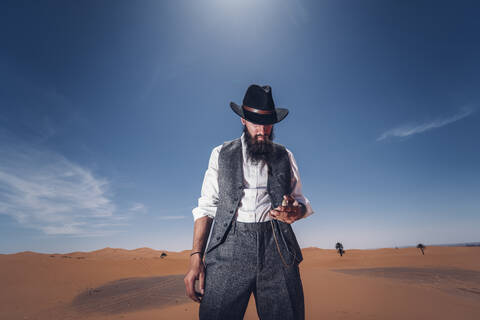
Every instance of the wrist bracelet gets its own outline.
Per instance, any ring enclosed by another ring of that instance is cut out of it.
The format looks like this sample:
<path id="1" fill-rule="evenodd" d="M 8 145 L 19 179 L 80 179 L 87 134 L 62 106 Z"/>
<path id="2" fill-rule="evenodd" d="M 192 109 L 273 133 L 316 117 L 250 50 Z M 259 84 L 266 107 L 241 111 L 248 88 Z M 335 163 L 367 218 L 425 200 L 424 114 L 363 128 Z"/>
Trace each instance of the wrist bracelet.
<path id="1" fill-rule="evenodd" d="M 194 256 L 192 255 L 199 253 L 202 257 L 203 253 L 201 251 L 197 251 L 192 253 L 191 252 L 190 256 Z"/>

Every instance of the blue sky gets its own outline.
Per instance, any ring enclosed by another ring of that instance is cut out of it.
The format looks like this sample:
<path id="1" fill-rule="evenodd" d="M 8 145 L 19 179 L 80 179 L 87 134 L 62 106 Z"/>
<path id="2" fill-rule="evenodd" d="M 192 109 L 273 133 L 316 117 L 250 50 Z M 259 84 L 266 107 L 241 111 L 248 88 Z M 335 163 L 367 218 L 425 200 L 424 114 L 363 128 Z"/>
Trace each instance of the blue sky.
<path id="1" fill-rule="evenodd" d="M 241 135 L 241 120 L 229 109 L 229 101 L 240 103 L 249 84 L 271 84 L 276 105 L 290 109 L 289 117 L 275 126 L 276 141 L 291 149 L 299 166 L 305 196 L 310 200 L 315 214 L 293 225 L 301 246 L 333 247 L 338 240 L 347 248 L 373 248 L 400 245 L 479 241 L 480 215 L 480 118 L 479 114 L 480 84 L 480 6 L 474 1 L 449 2 L 435 1 L 216 1 L 3 1 L 0 5 L 0 253 L 30 250 L 41 252 L 64 252 L 99 249 L 107 246 L 129 248 L 147 247 L 177 251 L 191 248 L 193 229 L 192 208 L 196 206 L 211 148 Z"/>

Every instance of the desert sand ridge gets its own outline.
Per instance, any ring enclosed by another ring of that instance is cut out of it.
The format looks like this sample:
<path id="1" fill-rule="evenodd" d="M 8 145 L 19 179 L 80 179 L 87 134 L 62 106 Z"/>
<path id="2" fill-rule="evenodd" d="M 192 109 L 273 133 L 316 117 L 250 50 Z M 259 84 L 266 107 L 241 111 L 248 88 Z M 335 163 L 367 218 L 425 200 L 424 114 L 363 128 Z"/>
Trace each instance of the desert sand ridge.
<path id="1" fill-rule="evenodd" d="M 198 304 L 189 301 L 184 294 L 183 278 L 189 267 L 189 250 L 174 252 L 144 248 L 129 250 L 109 247 L 89 252 L 78 251 L 65 254 L 51 254 L 28 251 L 12 254 L 0 255 L 0 319 L 88 319 L 97 320 L 125 318 L 134 320 L 147 319 L 198 319 Z M 300 266 L 305 296 L 306 319 L 480 319 L 480 247 L 427 247 L 423 256 L 417 248 L 363 250 L 346 248 L 346 254 L 341 258 L 335 250 L 311 247 L 302 249 L 304 259 Z M 253 297 L 246 312 L 245 319 L 257 319 Z M 159 256 L 164 252 L 168 255 L 163 258 Z"/>
<path id="2" fill-rule="evenodd" d="M 24 251 L 15 253 L 5 254 L 0 254 L 5 256 L 14 255 L 37 255 L 60 256 L 68 256 L 103 257 L 121 257 L 123 256 L 128 257 L 132 256 L 139 257 L 155 257 L 160 256 L 163 252 L 169 256 L 181 255 L 185 254 L 190 251 L 186 250 L 179 252 L 163 250 L 157 250 L 146 247 L 139 248 L 135 249 L 127 249 L 106 247 L 101 249 L 90 251 L 77 251 L 65 253 L 45 253 L 30 251 Z"/>

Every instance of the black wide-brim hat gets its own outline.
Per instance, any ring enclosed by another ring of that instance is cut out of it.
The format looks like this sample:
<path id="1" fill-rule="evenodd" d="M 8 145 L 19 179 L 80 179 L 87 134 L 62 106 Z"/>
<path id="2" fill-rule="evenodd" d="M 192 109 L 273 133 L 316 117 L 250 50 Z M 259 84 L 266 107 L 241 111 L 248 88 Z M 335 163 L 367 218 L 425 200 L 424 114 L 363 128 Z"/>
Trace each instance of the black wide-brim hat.
<path id="1" fill-rule="evenodd" d="M 270 86 L 261 86 L 254 84 L 248 87 L 244 97 L 242 107 L 233 102 L 230 102 L 230 106 L 235 113 L 241 117 L 253 123 L 258 124 L 267 125 L 277 123 L 283 120 L 288 114 L 289 110 L 285 108 L 275 108 L 275 106 L 272 95 L 272 90 Z"/>

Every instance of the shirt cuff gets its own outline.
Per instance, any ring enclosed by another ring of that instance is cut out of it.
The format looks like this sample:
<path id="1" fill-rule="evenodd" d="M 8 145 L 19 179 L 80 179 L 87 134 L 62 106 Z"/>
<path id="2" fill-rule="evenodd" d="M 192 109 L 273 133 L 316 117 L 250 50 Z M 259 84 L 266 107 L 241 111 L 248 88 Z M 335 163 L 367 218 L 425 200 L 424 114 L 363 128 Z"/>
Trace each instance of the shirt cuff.
<path id="1" fill-rule="evenodd" d="M 313 214 L 314 212 L 310 204 L 307 199 L 307 203 L 306 204 L 302 202 L 302 204 L 306 207 L 306 211 L 304 216 L 302 217 L 305 218 Z"/>
<path id="2" fill-rule="evenodd" d="M 207 216 L 213 219 L 214 219 L 214 215 L 213 214 L 201 209 L 197 207 L 193 209 L 192 212 L 194 220 L 195 221 L 200 218 Z"/>

